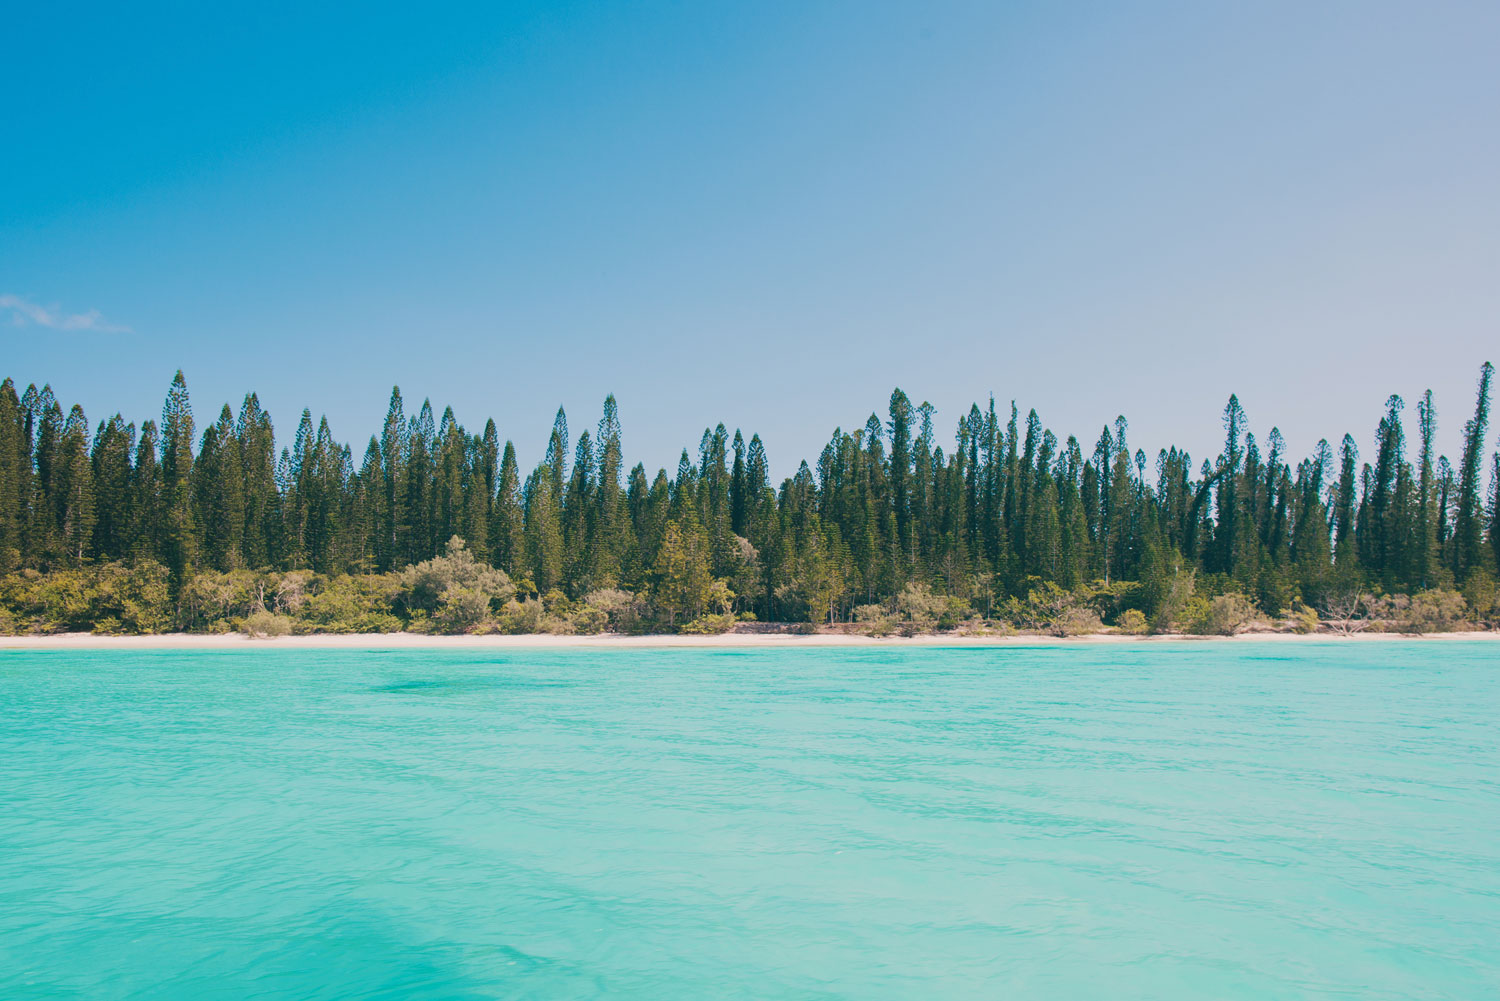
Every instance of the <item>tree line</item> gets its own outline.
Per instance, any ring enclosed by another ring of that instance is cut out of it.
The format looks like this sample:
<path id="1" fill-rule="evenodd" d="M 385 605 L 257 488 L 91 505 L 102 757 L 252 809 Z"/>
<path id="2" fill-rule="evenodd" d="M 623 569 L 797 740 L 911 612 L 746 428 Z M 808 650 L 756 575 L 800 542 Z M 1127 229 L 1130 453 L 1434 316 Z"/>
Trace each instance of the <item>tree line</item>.
<path id="1" fill-rule="evenodd" d="M 413 417 L 395 388 L 383 426 L 360 456 L 305 409 L 290 443 L 279 446 L 271 418 L 253 392 L 199 432 L 182 372 L 172 380 L 159 421 L 128 422 L 120 413 L 91 426 L 80 405 L 65 408 L 48 386 L 0 384 L 0 574 L 36 576 L 102 566 L 159 565 L 174 596 L 200 572 L 305 571 L 332 577 L 391 574 L 454 553 L 450 540 L 463 539 L 465 558 L 502 572 L 518 601 L 541 595 L 572 602 L 602 591 L 650 596 L 659 628 L 674 628 L 707 615 L 736 613 L 773 621 L 836 622 L 895 599 L 913 584 L 987 617 L 999 603 L 1042 587 L 1107 595 L 1107 614 L 1131 607 L 1152 618 L 1180 596 L 1184 579 L 1204 594 L 1242 593 L 1270 615 L 1353 591 L 1392 594 L 1456 588 L 1489 612 L 1500 555 L 1500 453 L 1487 445 L 1492 365 L 1484 364 L 1457 465 L 1436 452 L 1437 414 L 1430 390 L 1419 399 L 1410 443 L 1403 399 L 1390 396 L 1365 459 L 1351 433 L 1293 460 L 1277 428 L 1258 440 L 1235 396 L 1224 409 L 1222 451 L 1198 463 L 1179 448 L 1132 450 L 1124 417 L 1103 428 L 1092 444 L 1047 430 L 1036 412 L 976 404 L 959 417 L 950 452 L 939 443 L 934 408 L 895 390 L 885 409 L 851 430 L 836 429 L 816 460 L 774 485 L 762 439 L 720 425 L 703 430 L 695 458 L 684 448 L 675 471 L 626 468 L 618 408 L 610 395 L 597 424 L 573 436 L 559 408 L 541 463 L 523 475 L 513 447 L 489 420 L 477 434 L 424 401 Z"/>

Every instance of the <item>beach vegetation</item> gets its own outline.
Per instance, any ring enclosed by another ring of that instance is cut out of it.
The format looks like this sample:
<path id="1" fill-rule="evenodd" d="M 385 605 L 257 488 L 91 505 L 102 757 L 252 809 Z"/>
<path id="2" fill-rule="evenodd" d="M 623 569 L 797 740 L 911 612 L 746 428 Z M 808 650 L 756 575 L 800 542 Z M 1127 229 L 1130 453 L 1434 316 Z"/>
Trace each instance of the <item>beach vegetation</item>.
<path id="1" fill-rule="evenodd" d="M 1123 416 L 1084 437 L 1054 433 L 1036 412 L 987 400 L 959 413 L 951 441 L 940 435 L 936 408 L 897 389 L 878 411 L 834 431 L 815 461 L 798 462 L 778 481 L 760 435 L 712 425 L 670 470 L 627 465 L 622 410 L 611 395 L 597 424 L 580 426 L 559 408 L 530 468 L 492 420 L 471 432 L 450 409 L 411 403 L 393 388 L 384 421 L 358 453 L 308 409 L 282 439 L 253 391 L 200 426 L 182 372 L 170 379 L 162 411 L 134 422 L 117 413 L 95 424 L 44 385 L 0 381 L 0 628 L 21 632 L 229 632 L 261 610 L 290 620 L 294 632 L 641 632 L 716 629 L 736 621 L 912 635 L 949 630 L 1076 635 L 1113 623 L 1117 631 L 1232 633 L 1250 629 L 1435 631 L 1497 621 L 1500 456 L 1490 436 L 1491 365 L 1482 366 L 1455 463 L 1438 452 L 1438 410 L 1430 392 L 1418 398 L 1409 442 L 1406 402 L 1388 398 L 1364 447 L 1353 432 L 1329 436 L 1303 457 L 1290 456 L 1279 428 L 1260 429 L 1235 396 L 1225 404 L 1218 454 L 1197 458 L 1169 445 L 1148 456 Z"/>
<path id="2" fill-rule="evenodd" d="M 1190 601 L 1188 631 L 1200 635 L 1233 636 L 1268 624 L 1266 618 L 1252 599 L 1239 592 L 1231 592 L 1211 597 L 1196 597 Z"/>
<path id="3" fill-rule="evenodd" d="M 272 612 L 265 609 L 256 609 L 242 620 L 241 631 L 247 636 L 253 639 L 266 639 L 290 635 L 294 628 L 293 620 L 288 616 Z"/>

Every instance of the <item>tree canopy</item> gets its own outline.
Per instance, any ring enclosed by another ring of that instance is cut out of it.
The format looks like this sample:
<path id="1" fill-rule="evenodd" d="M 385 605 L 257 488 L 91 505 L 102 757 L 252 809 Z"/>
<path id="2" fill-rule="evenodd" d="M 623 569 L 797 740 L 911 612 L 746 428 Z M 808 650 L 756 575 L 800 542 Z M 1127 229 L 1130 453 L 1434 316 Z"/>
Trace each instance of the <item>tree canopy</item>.
<path id="1" fill-rule="evenodd" d="M 833 434 L 821 454 L 775 485 L 761 437 L 722 425 L 702 430 L 695 459 L 685 449 L 675 471 L 627 468 L 620 407 L 608 396 L 596 427 L 573 427 L 559 408 L 539 464 L 526 474 L 492 420 L 476 434 L 424 400 L 412 417 L 397 387 L 382 426 L 357 455 L 306 410 L 284 445 L 254 392 L 198 431 L 184 375 L 172 378 L 159 423 L 115 414 L 90 426 L 81 406 L 64 407 L 48 386 L 0 384 L 0 575 L 148 562 L 164 567 L 174 595 L 197 573 L 252 570 L 360 576 L 407 572 L 412 613 L 461 621 L 503 603 L 537 597 L 579 603 L 592 593 L 648 596 L 667 625 L 733 612 L 773 621 L 852 622 L 857 608 L 897 608 L 915 593 L 959 600 L 981 613 L 1049 587 L 1124 589 L 1122 602 L 1156 622 L 1187 574 L 1210 594 L 1241 593 L 1271 615 L 1355 591 L 1394 593 L 1446 588 L 1491 595 L 1500 552 L 1499 455 L 1488 438 L 1492 366 L 1485 364 L 1457 466 L 1435 452 L 1437 413 L 1430 391 L 1416 405 L 1415 455 L 1410 454 L 1404 400 L 1390 396 L 1365 454 L 1352 432 L 1296 461 L 1274 426 L 1260 438 L 1236 396 L 1226 402 L 1223 451 L 1198 463 L 1179 448 L 1132 452 L 1124 416 L 1101 429 L 1095 442 L 1047 430 L 1037 412 L 977 403 L 959 415 L 951 453 L 938 444 L 935 409 L 896 389 L 882 412 Z"/>

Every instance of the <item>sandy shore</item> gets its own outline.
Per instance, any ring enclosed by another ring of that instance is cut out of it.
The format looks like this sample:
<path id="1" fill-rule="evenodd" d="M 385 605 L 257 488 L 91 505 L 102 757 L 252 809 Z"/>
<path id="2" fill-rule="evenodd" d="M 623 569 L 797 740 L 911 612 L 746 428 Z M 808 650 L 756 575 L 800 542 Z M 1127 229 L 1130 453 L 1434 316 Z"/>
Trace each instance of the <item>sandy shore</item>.
<path id="1" fill-rule="evenodd" d="M 940 635 L 875 638 L 835 633 L 804 634 L 732 633 L 713 636 L 658 635 L 638 636 L 615 635 L 563 636 L 544 634 L 468 636 L 438 636 L 412 633 L 290 636 L 271 639 L 251 639 L 239 634 L 204 635 L 179 633 L 148 636 L 100 636 L 87 633 L 0 637 L 0 650 L 165 649 L 411 649 L 423 648 L 498 649 L 594 648 L 599 649 L 680 648 L 780 648 L 910 646 L 947 647 L 1065 646 L 1100 644 L 1127 644 L 1229 642 L 1295 643 L 1300 642 L 1373 642 L 1420 639 L 1425 642 L 1464 640 L 1500 641 L 1500 631 L 1443 633 L 1420 636 L 1367 632 L 1344 636 L 1334 634 L 1248 633 L 1233 637 L 1166 636 L 1131 636 L 1109 633 L 1069 638 L 1034 635 Z"/>

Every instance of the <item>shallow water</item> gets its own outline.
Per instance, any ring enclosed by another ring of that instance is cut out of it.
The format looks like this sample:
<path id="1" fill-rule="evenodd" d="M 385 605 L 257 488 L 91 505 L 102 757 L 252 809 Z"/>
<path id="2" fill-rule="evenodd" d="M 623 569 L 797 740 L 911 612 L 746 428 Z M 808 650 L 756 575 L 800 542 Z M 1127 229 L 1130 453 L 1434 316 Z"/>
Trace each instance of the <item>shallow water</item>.
<path id="1" fill-rule="evenodd" d="M 1190 644 L 1053 648 L 745 650 L 0 652 L 0 998 L 1157 998 L 1491 998 L 1500 991 L 1500 646 L 1460 641 L 1369 644 Z"/>

